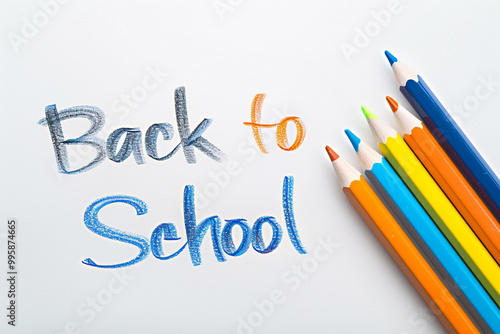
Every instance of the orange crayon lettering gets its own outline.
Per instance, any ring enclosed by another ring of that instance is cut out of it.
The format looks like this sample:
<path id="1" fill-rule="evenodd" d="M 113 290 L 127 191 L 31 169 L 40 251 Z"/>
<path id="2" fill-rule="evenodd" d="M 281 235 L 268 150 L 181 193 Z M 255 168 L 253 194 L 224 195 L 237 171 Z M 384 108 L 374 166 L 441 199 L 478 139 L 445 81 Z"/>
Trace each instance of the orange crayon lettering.
<path id="1" fill-rule="evenodd" d="M 271 124 L 261 124 L 261 114 L 262 104 L 266 94 L 257 94 L 252 101 L 251 112 L 251 122 L 246 122 L 242 123 L 252 127 L 252 132 L 258 146 L 262 153 L 267 154 L 269 153 L 266 148 L 262 140 L 261 128 L 269 128 L 276 127 L 276 144 L 282 149 L 286 151 L 292 151 L 297 149 L 301 145 L 304 140 L 306 131 L 305 130 L 305 125 L 299 117 L 291 116 L 283 118 L 279 123 Z M 290 146 L 288 142 L 287 127 L 289 122 L 292 122 L 296 127 L 296 137 L 294 142 Z"/>

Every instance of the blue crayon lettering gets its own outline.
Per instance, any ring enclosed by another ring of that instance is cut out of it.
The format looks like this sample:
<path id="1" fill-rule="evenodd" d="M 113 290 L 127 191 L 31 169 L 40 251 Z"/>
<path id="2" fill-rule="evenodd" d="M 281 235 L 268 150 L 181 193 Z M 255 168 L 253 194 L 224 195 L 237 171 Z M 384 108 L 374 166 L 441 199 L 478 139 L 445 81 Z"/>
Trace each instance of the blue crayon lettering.
<path id="1" fill-rule="evenodd" d="M 179 240 L 182 238 L 178 238 L 175 225 L 171 223 L 164 223 L 157 226 L 152 233 L 151 238 L 151 251 L 153 255 L 157 258 L 161 260 L 168 260 L 175 257 L 181 253 L 185 249 L 187 242 L 177 251 L 171 255 L 165 256 L 163 251 L 162 240 L 168 241 L 171 240 Z"/>
<path id="2" fill-rule="evenodd" d="M 250 245 L 251 241 L 251 230 L 245 219 L 234 219 L 232 220 L 226 220 L 226 224 L 223 229 L 222 234 L 222 246 L 225 253 L 231 256 L 239 256 L 244 254 L 248 249 Z M 234 226 L 239 226 L 241 229 L 243 234 L 241 242 L 238 248 L 236 250 L 232 236 L 232 230 Z"/>
<path id="3" fill-rule="evenodd" d="M 115 196 L 110 196 L 99 199 L 92 203 L 86 210 L 84 216 L 84 222 L 87 228 L 94 233 L 109 239 L 119 241 L 137 246 L 140 251 L 138 256 L 129 261 L 117 264 L 109 265 L 99 265 L 89 258 L 82 261 L 82 263 L 91 266 L 101 268 L 117 268 L 129 266 L 137 263 L 145 259 L 148 255 L 150 251 L 149 240 L 145 237 L 140 235 L 122 231 L 118 229 L 110 227 L 101 223 L 98 218 L 99 211 L 106 206 L 115 203 L 125 203 L 135 208 L 137 215 L 143 215 L 147 213 L 147 207 L 146 203 L 134 197 L 125 195 L 117 195 Z"/>
<path id="4" fill-rule="evenodd" d="M 258 252 L 264 254 L 269 253 L 276 249 L 280 243 L 282 238 L 282 230 L 280 226 L 274 217 L 270 216 L 264 216 L 257 219 L 254 224 L 252 230 L 253 234 L 252 241 L 252 247 Z M 268 223 L 272 228 L 273 233 L 271 241 L 266 248 L 262 236 L 262 227 L 264 223 Z"/>
<path id="5" fill-rule="evenodd" d="M 147 213 L 146 203 L 134 197 L 123 195 L 105 197 L 95 201 L 86 210 L 84 216 L 84 223 L 89 230 L 108 239 L 119 241 L 137 246 L 141 252 L 134 259 L 121 263 L 109 265 L 99 265 L 89 258 L 82 261 L 85 265 L 101 268 L 116 268 L 128 266 L 138 263 L 147 257 L 150 251 L 157 258 L 161 260 L 168 260 L 177 256 L 187 248 L 189 251 L 192 264 L 196 266 L 201 265 L 201 245 L 209 229 L 211 230 L 212 245 L 215 257 L 220 262 L 226 261 L 224 253 L 230 256 L 241 256 L 248 250 L 251 243 L 255 251 L 264 255 L 273 251 L 281 244 L 283 233 L 280 225 L 273 216 L 263 216 L 257 219 L 251 229 L 246 220 L 241 218 L 227 220 L 221 234 L 221 219 L 217 215 L 206 218 L 197 225 L 196 220 L 194 194 L 194 186 L 188 184 L 184 189 L 183 203 L 184 209 L 184 219 L 187 241 L 176 251 L 168 255 L 164 254 L 163 241 L 177 241 L 181 239 L 177 235 L 177 229 L 173 223 L 161 223 L 153 230 L 150 240 L 143 236 L 119 230 L 102 224 L 98 218 L 99 211 L 104 207 L 113 203 L 125 203 L 134 207 L 138 216 Z M 293 177 L 287 175 L 283 182 L 283 207 L 288 233 L 295 248 L 301 255 L 306 253 L 298 235 L 293 212 Z M 262 232 L 264 224 L 269 224 L 272 229 L 272 238 L 266 247 Z M 242 238 L 237 248 L 234 243 L 233 230 L 236 225 L 242 230 Z"/>
<path id="6" fill-rule="evenodd" d="M 209 228 L 211 228 L 212 241 L 215 255 L 218 261 L 222 262 L 226 261 L 223 252 L 221 244 L 221 226 L 220 217 L 214 216 L 204 219 L 198 226 L 196 223 L 194 193 L 194 187 L 191 185 L 187 185 L 184 190 L 184 213 L 185 227 L 188 241 L 188 245 L 193 265 L 197 266 L 201 264 L 200 247 L 204 237 Z"/>
<path id="7" fill-rule="evenodd" d="M 307 252 L 302 244 L 296 227 L 294 214 L 293 207 L 293 198 L 294 176 L 285 176 L 283 183 L 283 209 L 286 223 L 287 231 L 291 240 L 292 244 L 297 251 L 301 254 L 306 254 Z"/>

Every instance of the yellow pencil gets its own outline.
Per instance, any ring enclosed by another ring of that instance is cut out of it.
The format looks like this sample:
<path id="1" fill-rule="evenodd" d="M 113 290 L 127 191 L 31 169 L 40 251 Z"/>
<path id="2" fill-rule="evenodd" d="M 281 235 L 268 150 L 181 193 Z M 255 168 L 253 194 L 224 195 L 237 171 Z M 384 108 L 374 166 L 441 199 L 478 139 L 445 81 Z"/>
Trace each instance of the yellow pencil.
<path id="1" fill-rule="evenodd" d="M 500 268 L 496 262 L 477 237 L 425 168 L 397 132 L 366 108 L 362 107 L 363 112 L 370 126 L 372 132 L 379 143 L 380 150 L 394 168 L 440 229 L 494 300 L 500 307 Z"/>

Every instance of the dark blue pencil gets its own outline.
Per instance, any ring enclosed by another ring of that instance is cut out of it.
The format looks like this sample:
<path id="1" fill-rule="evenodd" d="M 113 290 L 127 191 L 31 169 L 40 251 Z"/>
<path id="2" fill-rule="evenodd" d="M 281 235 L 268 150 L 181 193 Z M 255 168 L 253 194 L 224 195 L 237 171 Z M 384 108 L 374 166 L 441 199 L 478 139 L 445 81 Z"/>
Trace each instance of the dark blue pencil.
<path id="1" fill-rule="evenodd" d="M 384 51 L 391 65 L 400 90 L 408 101 L 417 112 L 436 139 L 454 162 L 496 217 L 500 220 L 500 180 L 454 120 L 425 82 L 422 77 L 402 63 L 389 52 Z"/>

